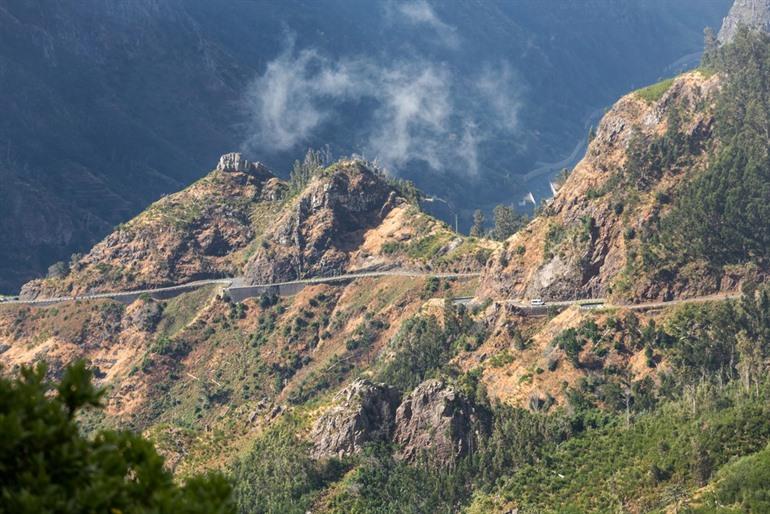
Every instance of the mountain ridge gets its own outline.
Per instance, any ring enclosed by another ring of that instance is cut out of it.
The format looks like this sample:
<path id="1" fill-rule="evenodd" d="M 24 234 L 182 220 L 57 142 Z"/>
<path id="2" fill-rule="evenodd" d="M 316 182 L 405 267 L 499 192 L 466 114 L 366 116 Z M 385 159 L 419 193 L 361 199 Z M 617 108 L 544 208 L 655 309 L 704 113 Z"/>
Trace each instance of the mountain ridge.
<path id="1" fill-rule="evenodd" d="M 442 45 L 430 27 L 412 23 L 398 8 L 413 1 L 377 2 L 374 22 L 370 12 L 350 0 L 293 1 L 267 5 L 258 2 L 212 6 L 209 1 L 139 0 L 128 6 L 102 0 L 89 0 L 76 4 L 33 4 L 20 0 L 5 0 L 0 8 L 2 48 L 0 55 L 3 118 L 0 128 L 0 290 L 8 292 L 45 273 L 50 265 L 85 251 L 159 198 L 200 178 L 222 150 L 249 139 L 255 122 L 249 107 L 252 92 L 259 99 L 271 92 L 252 88 L 252 82 L 286 53 L 293 33 L 297 51 L 314 51 L 333 62 L 373 56 L 372 69 L 386 71 L 403 62 L 447 62 L 462 88 L 466 77 L 496 78 L 494 71 L 513 56 L 524 58 L 523 68 L 537 71 L 528 90 L 536 93 L 571 88 L 558 98 L 584 98 L 594 106 L 607 103 L 634 83 L 655 79 L 662 65 L 699 48 L 701 26 L 721 17 L 724 0 L 714 0 L 691 16 L 686 7 L 659 0 L 624 3 L 592 2 L 587 9 L 568 2 L 558 8 L 580 34 L 571 37 L 568 28 L 536 2 L 469 4 L 447 9 L 442 3 L 425 3 L 465 43 L 453 49 Z M 442 171 L 425 174 L 419 164 L 406 170 L 405 177 L 420 181 L 420 188 L 452 201 L 463 225 L 468 225 L 473 208 L 503 201 L 519 188 L 509 170 L 530 167 L 528 162 L 512 162 L 509 150 L 491 151 L 495 176 L 482 181 L 468 179 L 464 169 L 449 178 Z M 519 121 L 536 124 L 528 149 L 548 148 L 522 160 L 550 160 L 551 154 L 560 153 L 566 136 L 570 147 L 584 133 L 582 104 L 535 101 Z M 237 149 L 260 157 L 284 178 L 297 152 L 329 143 L 337 156 L 363 152 L 359 135 L 377 129 L 379 122 L 362 127 L 362 113 L 345 111 L 340 126 L 324 128 L 284 153 L 266 147 Z M 599 59 L 578 58 L 609 47 L 600 40 L 609 35 L 628 53 L 624 60 L 612 52 Z M 664 45 L 631 17 L 674 36 L 675 42 Z M 510 65 L 511 94 L 530 73 L 519 75 Z M 628 34 L 652 44 L 627 44 Z M 456 193 L 454 183 L 465 183 L 463 194 Z M 327 26 L 327 19 L 337 19 L 337 29 Z M 468 196 L 488 184 L 488 192 Z M 573 80 L 551 80 L 563 73 Z M 581 60 L 590 70 L 572 67 Z M 441 212 L 444 218 L 453 220 L 454 212 Z M 559 114 L 545 112 L 550 104 Z M 626 67 L 632 55 L 637 65 Z M 299 73 L 298 64 L 286 72 Z M 346 37 L 332 37 L 336 29 Z"/>

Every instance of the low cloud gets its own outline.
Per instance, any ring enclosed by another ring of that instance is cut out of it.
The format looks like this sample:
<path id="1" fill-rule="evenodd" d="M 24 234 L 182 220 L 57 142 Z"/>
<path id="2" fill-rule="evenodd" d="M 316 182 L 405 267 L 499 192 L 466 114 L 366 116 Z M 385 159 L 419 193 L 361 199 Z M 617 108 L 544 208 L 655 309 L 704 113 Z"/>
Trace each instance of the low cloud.
<path id="1" fill-rule="evenodd" d="M 428 27 L 438 36 L 443 43 L 450 47 L 457 47 L 459 44 L 459 39 L 456 28 L 446 23 L 439 18 L 430 4 L 425 0 L 418 0 L 409 2 L 402 2 L 395 5 L 395 10 L 403 20 L 412 25 Z"/>
<path id="2" fill-rule="evenodd" d="M 519 95 L 519 83 L 508 63 L 503 62 L 494 67 L 486 65 L 476 82 L 476 88 L 482 100 L 488 104 L 492 113 L 492 118 L 499 128 L 514 131 L 519 128 L 519 114 L 521 107 Z"/>
<path id="3" fill-rule="evenodd" d="M 458 80 L 446 66 L 415 59 L 380 65 L 369 59 L 349 59 L 332 60 L 313 49 L 296 50 L 290 42 L 285 51 L 268 64 L 263 74 L 253 81 L 246 97 L 251 123 L 246 149 L 253 153 L 285 151 L 306 146 L 309 140 L 340 123 L 355 123 L 356 131 L 364 137 L 358 148 L 353 149 L 397 172 L 413 161 L 423 161 L 433 170 L 476 175 L 479 170 L 479 147 L 487 138 L 505 133 L 512 136 L 518 128 L 518 104 L 514 76 L 507 66 L 487 67 L 475 78 Z M 354 116 L 349 106 L 371 106 L 355 110 Z M 485 111 L 484 120 L 473 119 Z"/>

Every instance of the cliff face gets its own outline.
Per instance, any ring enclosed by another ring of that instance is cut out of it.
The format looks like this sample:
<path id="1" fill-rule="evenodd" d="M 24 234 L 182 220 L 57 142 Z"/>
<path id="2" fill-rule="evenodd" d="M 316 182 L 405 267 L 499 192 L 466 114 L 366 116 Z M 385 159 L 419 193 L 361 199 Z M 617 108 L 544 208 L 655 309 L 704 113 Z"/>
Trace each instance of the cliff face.
<path id="1" fill-rule="evenodd" d="M 399 395 L 397 391 L 385 384 L 374 384 L 367 380 L 357 379 L 337 394 L 334 399 L 335 404 L 317 419 L 309 438 L 313 445 L 312 456 L 316 458 L 333 457 L 341 457 L 362 451 L 365 444 L 388 442 L 392 436 L 395 414 L 399 401 Z"/>
<path id="2" fill-rule="evenodd" d="M 420 384 L 399 403 L 399 393 L 386 385 L 357 380 L 337 394 L 334 400 L 335 404 L 324 412 L 317 420 L 310 435 L 314 445 L 312 455 L 316 458 L 335 456 L 340 457 L 360 452 L 366 443 L 391 442 L 399 447 L 397 457 L 412 463 L 421 459 L 439 466 L 451 466 L 459 459 L 473 452 L 482 433 L 486 433 L 489 427 L 487 413 L 451 386 L 439 380 L 432 379 Z"/>
<path id="3" fill-rule="evenodd" d="M 721 44 L 729 43 L 735 36 L 741 26 L 766 32 L 770 31 L 770 0 L 736 0 L 727 17 L 724 18 L 722 26 L 718 36 L 718 39 Z"/>
<path id="4" fill-rule="evenodd" d="M 585 156 L 561 186 L 557 195 L 527 227 L 510 238 L 490 261 L 484 273 L 480 295 L 496 298 L 531 298 L 558 299 L 603 297 L 623 290 L 623 295 L 637 297 L 660 297 L 667 294 L 666 285 L 637 276 L 631 283 L 619 284 L 627 267 L 634 259 L 639 235 L 654 229 L 654 223 L 668 211 L 680 185 L 705 166 L 713 121 L 713 101 L 719 86 L 719 76 L 706 77 L 697 71 L 676 78 L 671 84 L 664 83 L 624 97 L 605 115 Z M 681 153 L 662 166 L 658 161 L 651 163 L 641 158 L 641 165 L 634 166 L 640 159 L 636 154 L 658 146 L 673 122 L 678 125 L 669 137 L 683 142 Z"/>

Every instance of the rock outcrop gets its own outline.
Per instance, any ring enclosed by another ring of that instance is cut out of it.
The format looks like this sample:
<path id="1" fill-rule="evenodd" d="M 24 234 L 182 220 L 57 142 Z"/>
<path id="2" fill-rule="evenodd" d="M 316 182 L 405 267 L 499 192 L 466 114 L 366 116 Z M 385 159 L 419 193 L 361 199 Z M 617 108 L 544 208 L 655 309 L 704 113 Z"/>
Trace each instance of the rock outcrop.
<path id="1" fill-rule="evenodd" d="M 315 458 L 339 457 L 359 452 L 366 443 L 391 442 L 399 447 L 396 456 L 408 462 L 422 461 L 442 467 L 451 466 L 459 459 L 472 453 L 477 445 L 479 437 L 488 431 L 489 423 L 487 414 L 453 387 L 440 380 L 424 381 L 399 404 L 399 395 L 396 390 L 384 384 L 375 384 L 365 380 L 357 380 L 337 394 L 334 405 L 321 415 L 312 428 L 310 436 L 312 444 L 311 456 Z"/>
<path id="2" fill-rule="evenodd" d="M 725 44 L 731 42 L 742 25 L 750 29 L 766 32 L 770 32 L 770 0 L 736 0 L 727 17 L 724 18 L 722 26 L 718 36 L 718 40 L 720 44 Z"/>
<path id="3" fill-rule="evenodd" d="M 253 175 L 272 175 L 268 168 L 259 162 L 252 163 L 243 157 L 241 153 L 234 152 L 222 155 L 215 170 L 219 171 L 237 173 L 249 173 Z"/>
<path id="4" fill-rule="evenodd" d="M 349 261 L 349 254 L 360 246 L 366 230 L 380 224 L 397 200 L 393 190 L 382 177 L 358 161 L 343 161 L 317 174 L 274 223 L 259 247 L 246 266 L 245 277 L 252 283 L 263 283 L 317 276 L 327 276 L 342 273 Z"/>
<path id="5" fill-rule="evenodd" d="M 367 380 L 356 380 L 337 394 L 334 400 L 336 404 L 326 411 L 316 422 L 310 435 L 313 446 L 311 455 L 315 458 L 320 458 L 336 456 L 341 457 L 359 452 L 365 444 L 389 441 L 392 435 L 396 409 L 400 399 L 396 390 L 384 384 L 375 384 Z"/>
<path id="6" fill-rule="evenodd" d="M 419 385 L 413 392 L 406 397 L 396 412 L 394 442 L 400 446 L 397 456 L 409 462 L 424 459 L 428 462 L 443 466 L 450 466 L 459 459 L 472 453 L 476 447 L 480 435 L 487 430 L 487 422 L 485 414 L 479 411 L 473 403 L 452 387 L 439 380 L 428 380 Z"/>

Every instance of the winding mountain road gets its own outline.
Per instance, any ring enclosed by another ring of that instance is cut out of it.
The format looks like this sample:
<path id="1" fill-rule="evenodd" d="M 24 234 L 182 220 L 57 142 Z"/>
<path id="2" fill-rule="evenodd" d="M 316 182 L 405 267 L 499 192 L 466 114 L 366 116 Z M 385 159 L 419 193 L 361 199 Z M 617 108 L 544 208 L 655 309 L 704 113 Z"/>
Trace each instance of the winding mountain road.
<path id="1" fill-rule="evenodd" d="M 542 305 L 535 306 L 522 300 L 507 300 L 503 302 L 531 313 L 547 313 L 549 309 L 558 308 L 567 308 L 576 305 L 585 310 L 625 309 L 639 311 L 654 310 L 684 304 L 704 303 L 741 298 L 741 293 L 733 292 L 727 292 L 697 297 L 677 299 L 666 301 L 659 301 L 645 302 L 633 304 L 615 304 L 607 302 L 604 298 L 557 301 L 547 302 Z"/>
<path id="2" fill-rule="evenodd" d="M 462 273 L 435 273 L 419 271 L 401 270 L 382 270 L 378 271 L 363 271 L 325 277 L 317 277 L 288 281 L 259 284 L 248 284 L 244 277 L 238 277 L 201 280 L 172 286 L 135 290 L 94 293 L 75 296 L 65 296 L 29 299 L 22 299 L 15 297 L 0 300 L 0 305 L 14 304 L 35 305 L 42 306 L 71 301 L 102 299 L 109 299 L 129 303 L 141 296 L 146 294 L 158 299 L 167 299 L 205 287 L 214 285 L 223 286 L 223 290 L 237 294 L 240 299 L 256 296 L 268 290 L 295 290 L 308 285 L 344 282 L 362 278 L 394 276 L 416 278 L 420 277 L 451 278 L 470 278 L 479 276 L 480 272 Z"/>
<path id="3" fill-rule="evenodd" d="M 144 295 L 149 295 L 157 299 L 169 299 L 185 293 L 209 286 L 221 286 L 236 302 L 271 291 L 286 295 L 293 294 L 309 285 L 345 282 L 363 278 L 390 277 L 426 278 L 433 277 L 441 279 L 471 278 L 480 276 L 480 272 L 458 273 L 437 273 L 396 269 L 396 270 L 362 271 L 324 277 L 317 277 L 288 281 L 259 284 L 248 284 L 243 277 L 202 280 L 166 287 L 126 291 L 105 292 L 74 296 L 28 299 L 20 299 L 16 297 L 0 299 L 0 305 L 16 304 L 44 306 L 71 301 L 85 300 L 106 299 L 129 303 Z M 621 308 L 638 311 L 653 310 L 688 303 L 702 303 L 740 298 L 741 293 L 721 293 L 707 296 L 632 304 L 618 304 L 608 303 L 604 298 L 548 301 L 541 305 L 533 305 L 525 300 L 505 300 L 501 302 L 511 305 L 531 314 L 545 314 L 554 309 L 565 309 L 576 305 L 585 310 L 612 309 Z M 454 298 L 455 303 L 468 305 L 474 301 L 474 297 Z"/>

